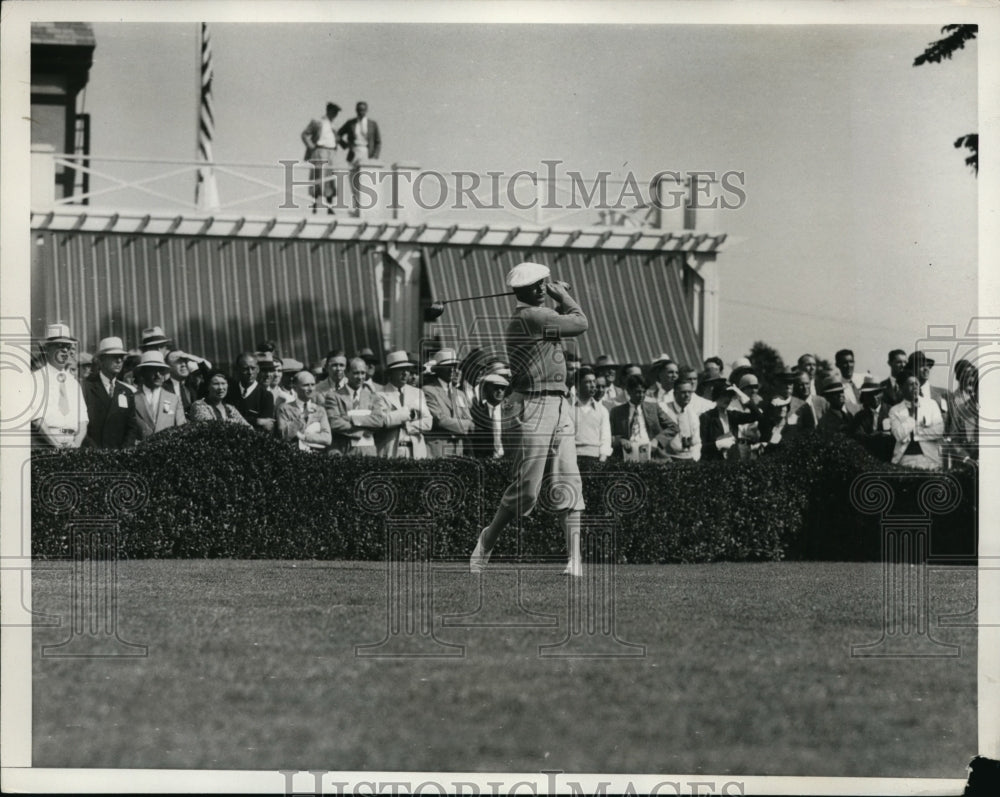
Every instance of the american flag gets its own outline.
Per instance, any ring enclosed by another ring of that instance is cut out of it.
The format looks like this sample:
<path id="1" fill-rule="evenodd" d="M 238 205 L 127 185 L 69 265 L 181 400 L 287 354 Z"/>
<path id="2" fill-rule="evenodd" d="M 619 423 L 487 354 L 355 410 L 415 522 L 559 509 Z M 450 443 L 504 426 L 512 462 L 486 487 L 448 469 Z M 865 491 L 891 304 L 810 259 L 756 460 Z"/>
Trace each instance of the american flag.
<path id="1" fill-rule="evenodd" d="M 210 35 L 206 23 L 201 23 L 200 72 L 200 96 L 198 142 L 198 161 L 207 165 L 199 167 L 196 188 L 195 203 L 199 210 L 219 210 L 219 199 L 213 164 L 212 144 L 214 136 L 214 119 L 212 99 L 213 66 Z"/>

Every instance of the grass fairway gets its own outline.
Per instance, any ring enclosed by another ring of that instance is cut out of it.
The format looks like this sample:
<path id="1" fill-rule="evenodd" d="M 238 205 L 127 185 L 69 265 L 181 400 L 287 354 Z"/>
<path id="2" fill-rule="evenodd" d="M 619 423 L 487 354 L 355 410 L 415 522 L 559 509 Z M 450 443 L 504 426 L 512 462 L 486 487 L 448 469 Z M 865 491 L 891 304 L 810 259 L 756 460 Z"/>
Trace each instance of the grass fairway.
<path id="1" fill-rule="evenodd" d="M 380 770 L 625 772 L 965 778 L 965 766 L 976 750 L 976 638 L 971 628 L 936 628 L 939 614 L 967 612 L 975 606 L 975 569 L 930 571 L 930 626 L 935 639 L 962 646 L 958 658 L 852 659 L 849 645 L 879 639 L 883 606 L 880 563 L 774 563 L 618 567 L 614 575 L 617 637 L 646 647 L 644 657 L 591 659 L 541 657 L 538 648 L 567 638 L 567 580 L 551 568 L 536 566 L 521 572 L 521 609 L 514 604 L 516 572 L 492 571 L 479 582 L 458 569 L 434 571 L 432 616 L 437 639 L 464 646 L 463 655 L 448 659 L 358 657 L 354 646 L 383 640 L 387 629 L 386 572 L 384 563 L 200 560 L 119 562 L 119 634 L 127 640 L 148 645 L 148 657 L 60 659 L 38 656 L 42 645 L 62 642 L 68 628 L 35 628 L 33 693 L 33 764 L 40 767 Z M 34 610 L 69 617 L 72 574 L 68 563 L 39 563 L 32 574 Z M 532 626 L 442 627 L 441 616 L 471 613 L 482 602 L 477 621 L 537 623 Z M 580 641 L 584 653 L 598 643 L 623 651 L 599 633 Z"/>

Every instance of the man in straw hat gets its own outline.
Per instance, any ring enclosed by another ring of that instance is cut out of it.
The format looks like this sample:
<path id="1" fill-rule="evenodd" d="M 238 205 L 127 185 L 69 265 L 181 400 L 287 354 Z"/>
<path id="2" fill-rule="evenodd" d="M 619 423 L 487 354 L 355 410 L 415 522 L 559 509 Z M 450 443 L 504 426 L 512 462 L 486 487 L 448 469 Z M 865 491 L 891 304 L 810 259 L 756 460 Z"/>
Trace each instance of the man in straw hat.
<path id="1" fill-rule="evenodd" d="M 170 370 L 159 350 L 149 350 L 142 353 L 141 359 L 135 370 L 139 387 L 135 395 L 136 416 L 140 441 L 164 430 L 187 423 L 180 397 L 166 390 L 163 386 Z"/>
<path id="2" fill-rule="evenodd" d="M 890 433 L 889 411 L 890 405 L 883 401 L 884 385 L 867 375 L 859 391 L 861 408 L 853 417 L 849 429 L 849 434 L 861 443 L 875 457 L 886 462 L 891 459 L 893 443 Z"/>
<path id="3" fill-rule="evenodd" d="M 96 357 L 97 371 L 81 383 L 85 402 L 90 419 L 87 431 L 86 445 L 93 447 L 119 449 L 131 446 L 139 438 L 135 412 L 135 388 L 119 379 L 126 355 L 128 354 L 120 337 L 107 337 L 100 341 Z"/>
<path id="4" fill-rule="evenodd" d="M 384 429 L 376 432 L 376 445 L 380 456 L 416 459 L 427 458 L 427 447 L 424 435 L 431 430 L 433 420 L 421 390 L 409 384 L 410 373 L 417 367 L 405 351 L 393 351 L 387 355 L 386 364 L 387 383 L 376 391 L 383 402 L 386 424 Z"/>
<path id="5" fill-rule="evenodd" d="M 41 343 L 46 363 L 33 374 L 35 382 L 35 396 L 40 398 L 40 402 L 31 421 L 33 446 L 45 448 L 79 448 L 86 436 L 89 418 L 87 408 L 80 385 L 69 369 L 77 341 L 71 335 L 68 325 L 58 322 L 47 325 L 46 336 Z"/>
<path id="6" fill-rule="evenodd" d="M 427 443 L 431 458 L 441 458 L 451 456 L 461 456 L 466 454 L 466 438 L 473 428 L 468 397 L 460 385 L 456 385 L 453 376 L 459 362 L 454 349 L 440 349 L 431 361 L 433 376 L 426 380 L 423 389 L 428 409 L 433 420 L 432 427 L 427 434 Z"/>
<path id="7" fill-rule="evenodd" d="M 473 573 L 482 573 L 502 530 L 514 519 L 529 515 L 538 502 L 544 479 L 550 480 L 546 504 L 559 513 L 566 537 L 569 561 L 564 573 L 582 577 L 580 545 L 580 520 L 584 505 L 581 480 L 576 457 L 573 409 L 567 399 L 565 359 L 562 338 L 579 336 L 590 327 L 587 318 L 564 284 L 551 282 L 549 268 L 543 265 L 527 262 L 514 267 L 506 278 L 518 301 L 505 336 L 512 376 L 510 396 L 504 401 L 504 417 L 510 419 L 517 431 L 515 447 L 515 477 L 504 493 L 493 520 L 482 530 L 471 558 L 470 568 Z M 556 302 L 556 310 L 545 306 L 546 295 Z"/>

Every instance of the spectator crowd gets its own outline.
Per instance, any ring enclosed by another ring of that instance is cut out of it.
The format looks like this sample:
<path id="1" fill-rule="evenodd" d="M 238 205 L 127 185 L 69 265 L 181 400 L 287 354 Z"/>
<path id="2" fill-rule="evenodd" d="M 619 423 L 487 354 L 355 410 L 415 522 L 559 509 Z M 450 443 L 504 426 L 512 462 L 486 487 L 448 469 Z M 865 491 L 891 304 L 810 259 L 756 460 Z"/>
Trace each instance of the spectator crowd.
<path id="1" fill-rule="evenodd" d="M 501 459 L 513 456 L 512 419 L 503 412 L 513 375 L 505 359 L 476 349 L 460 360 L 455 349 L 441 348 L 423 365 L 404 351 L 387 352 L 382 362 L 370 347 L 350 355 L 336 347 L 312 367 L 282 354 L 272 341 L 238 354 L 230 371 L 178 348 L 158 325 L 144 329 L 138 349 L 128 350 L 120 337 L 104 337 L 93 355 L 78 350 L 67 324 L 49 324 L 34 378 L 37 411 L 32 421 L 32 445 L 51 448 L 93 447 L 118 449 L 134 446 L 165 429 L 188 423 L 235 423 L 284 440 L 302 450 L 328 455 L 380 456 L 418 459 L 464 456 Z M 841 348 L 830 365 L 811 353 L 800 356 L 795 366 L 764 372 L 742 357 L 727 370 L 719 357 L 710 357 L 699 365 L 677 363 L 665 352 L 648 363 L 618 363 L 607 354 L 586 365 L 566 351 L 566 393 L 575 409 L 576 452 L 581 464 L 612 459 L 661 462 L 748 459 L 773 455 L 810 431 L 853 439 L 880 460 L 920 469 L 946 468 L 978 459 L 978 370 L 966 359 L 955 362 L 951 390 L 929 385 L 934 360 L 921 351 L 890 350 L 885 380 L 856 374 L 853 351 Z"/>

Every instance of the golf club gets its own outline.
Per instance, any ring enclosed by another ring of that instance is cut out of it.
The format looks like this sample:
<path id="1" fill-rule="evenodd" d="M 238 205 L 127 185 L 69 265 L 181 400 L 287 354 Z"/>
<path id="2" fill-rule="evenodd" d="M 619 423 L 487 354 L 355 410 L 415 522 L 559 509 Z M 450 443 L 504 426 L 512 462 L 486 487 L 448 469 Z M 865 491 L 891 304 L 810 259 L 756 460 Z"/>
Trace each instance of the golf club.
<path id="1" fill-rule="evenodd" d="M 472 297 L 467 297 L 455 299 L 438 301 L 424 308 L 423 315 L 424 322 L 432 322 L 438 319 L 444 313 L 446 304 L 470 301 L 514 295 L 512 290 L 504 292 Z M 560 285 L 567 290 L 572 289 L 570 284 L 562 281 L 552 281 L 556 284 Z"/>

